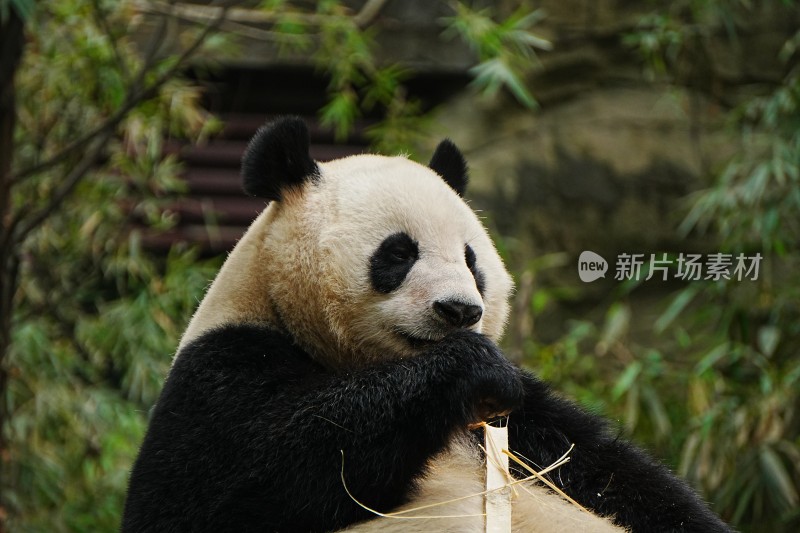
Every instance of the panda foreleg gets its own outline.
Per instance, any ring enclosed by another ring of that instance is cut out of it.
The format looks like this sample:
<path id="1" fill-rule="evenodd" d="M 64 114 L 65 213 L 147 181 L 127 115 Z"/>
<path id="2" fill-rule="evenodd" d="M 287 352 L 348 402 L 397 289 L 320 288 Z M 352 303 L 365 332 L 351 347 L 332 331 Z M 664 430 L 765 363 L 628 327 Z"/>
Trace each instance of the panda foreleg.
<path id="1" fill-rule="evenodd" d="M 511 450 L 539 463 L 541 467 L 551 464 L 573 444 L 570 461 L 551 474 L 553 481 L 572 498 L 600 515 L 613 517 L 614 522 L 635 532 L 679 531 L 705 533 L 733 531 L 721 521 L 686 483 L 643 451 L 611 434 L 604 420 L 583 410 L 576 405 L 555 395 L 546 384 L 524 371 L 522 377 L 525 390 L 525 399 L 522 408 L 515 411 L 509 416 L 509 438 Z"/>
<path id="2" fill-rule="evenodd" d="M 453 334 L 418 356 L 343 373 L 333 373 L 320 367 L 286 337 L 263 328 L 230 325 L 207 334 L 186 347 L 178 357 L 154 411 L 144 443 L 132 473 L 122 531 L 329 531 L 372 517 L 351 498 L 382 512 L 391 510 L 408 496 L 430 457 L 443 450 L 455 430 L 476 420 L 475 407 L 486 397 L 505 409 L 517 406 L 523 394 L 518 370 L 508 363 L 490 341 L 469 332 Z"/>
<path id="3" fill-rule="evenodd" d="M 416 357 L 358 370 L 347 375 L 317 376 L 292 392 L 297 395 L 285 405 L 295 405 L 293 414 L 288 419 L 288 449 L 306 449 L 316 465 L 309 469 L 314 501 L 309 503 L 307 513 L 316 513 L 311 508 L 318 507 L 319 521 L 328 521 L 335 515 L 337 527 L 372 517 L 351 498 L 383 513 L 394 508 L 409 496 L 415 480 L 422 474 L 429 459 L 444 449 L 454 432 L 481 418 L 480 410 L 488 404 L 501 409 L 509 409 L 518 405 L 522 392 L 518 370 L 504 359 L 493 343 L 474 333 L 462 332 L 450 336 Z"/>

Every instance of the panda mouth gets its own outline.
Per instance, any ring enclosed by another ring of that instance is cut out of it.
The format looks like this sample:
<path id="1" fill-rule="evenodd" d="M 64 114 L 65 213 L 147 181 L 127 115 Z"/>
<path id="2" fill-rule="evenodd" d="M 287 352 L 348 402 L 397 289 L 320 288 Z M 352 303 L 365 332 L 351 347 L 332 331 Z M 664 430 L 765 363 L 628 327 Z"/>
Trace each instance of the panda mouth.
<path id="1" fill-rule="evenodd" d="M 427 347 L 441 340 L 441 338 L 420 337 L 420 336 L 413 335 L 404 331 L 398 329 L 394 332 L 413 348 L 418 349 Z"/>

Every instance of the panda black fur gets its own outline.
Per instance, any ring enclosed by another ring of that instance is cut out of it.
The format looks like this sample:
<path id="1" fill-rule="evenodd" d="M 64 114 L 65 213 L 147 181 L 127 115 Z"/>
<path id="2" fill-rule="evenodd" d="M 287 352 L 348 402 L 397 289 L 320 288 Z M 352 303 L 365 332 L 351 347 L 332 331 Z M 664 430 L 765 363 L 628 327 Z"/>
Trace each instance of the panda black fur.
<path id="1" fill-rule="evenodd" d="M 508 410 L 509 448 L 541 466 L 551 464 L 574 443 L 570 461 L 551 476 L 556 485 L 597 515 L 587 515 L 537 485 L 513 504 L 515 531 L 730 531 L 685 483 L 639 449 L 617 438 L 602 420 L 552 393 L 547 385 L 510 364 L 496 346 L 506 318 L 511 281 L 480 223 L 460 197 L 466 186 L 466 164 L 455 146 L 447 140 L 437 150 L 428 169 L 402 158 L 357 156 L 319 165 L 308 156 L 308 132 L 300 119 L 286 118 L 261 129 L 242 162 L 246 191 L 272 201 L 231 253 L 190 324 L 156 407 L 131 476 L 122 526 L 123 532 L 170 531 L 385 531 L 482 531 L 483 517 L 412 520 L 377 518 L 352 499 L 383 513 L 481 491 L 481 461 L 475 436 L 465 429 L 469 424 Z M 442 515 L 482 509 L 479 503 L 470 503 Z"/>

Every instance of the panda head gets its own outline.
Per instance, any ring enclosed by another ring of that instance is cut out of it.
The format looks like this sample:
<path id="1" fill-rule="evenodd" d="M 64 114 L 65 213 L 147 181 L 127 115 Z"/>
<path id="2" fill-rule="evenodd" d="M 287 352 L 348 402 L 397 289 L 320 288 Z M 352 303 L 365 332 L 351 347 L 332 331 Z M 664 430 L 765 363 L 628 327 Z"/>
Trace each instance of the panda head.
<path id="1" fill-rule="evenodd" d="M 467 184 L 466 165 L 460 151 L 449 141 L 441 142 L 427 167 L 403 158 L 361 154 L 320 164 L 310 159 L 308 129 L 299 118 L 283 118 L 260 129 L 246 150 L 242 168 L 245 192 L 271 202 L 232 251 L 185 333 L 182 346 L 209 329 L 231 323 L 261 323 L 285 332 L 323 363 L 340 367 L 394 357 L 411 356 L 458 328 L 468 328 L 498 340 L 508 315 L 508 298 L 513 284 L 484 227 L 461 197 Z"/>

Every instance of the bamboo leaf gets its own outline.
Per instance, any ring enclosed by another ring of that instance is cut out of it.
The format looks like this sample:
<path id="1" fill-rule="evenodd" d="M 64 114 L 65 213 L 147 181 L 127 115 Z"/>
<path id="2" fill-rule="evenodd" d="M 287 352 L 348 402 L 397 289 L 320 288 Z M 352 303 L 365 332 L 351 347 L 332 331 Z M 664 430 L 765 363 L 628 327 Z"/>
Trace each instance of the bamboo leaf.
<path id="1" fill-rule="evenodd" d="M 766 475 L 766 480 L 781 499 L 786 509 L 792 508 L 798 506 L 798 494 L 795 486 L 785 466 L 776 452 L 766 445 L 761 450 L 759 456 L 760 463 Z"/>
<path id="2" fill-rule="evenodd" d="M 699 361 L 695 367 L 695 374 L 699 375 L 704 373 L 719 361 L 728 355 L 731 348 L 727 342 L 717 346 L 711 350 Z"/>
<path id="3" fill-rule="evenodd" d="M 700 290 L 699 286 L 693 285 L 683 290 L 678 293 L 666 309 L 655 322 L 654 328 L 657 333 L 663 333 L 695 298 Z"/>
<path id="4" fill-rule="evenodd" d="M 612 398 L 617 400 L 631 389 L 642 371 L 642 364 L 638 361 L 634 361 L 626 367 L 626 368 L 617 380 L 611 392 Z"/>
<path id="5" fill-rule="evenodd" d="M 758 346 L 762 353 L 767 356 L 772 356 L 781 338 L 781 330 L 774 326 L 762 326 L 758 331 Z"/>

